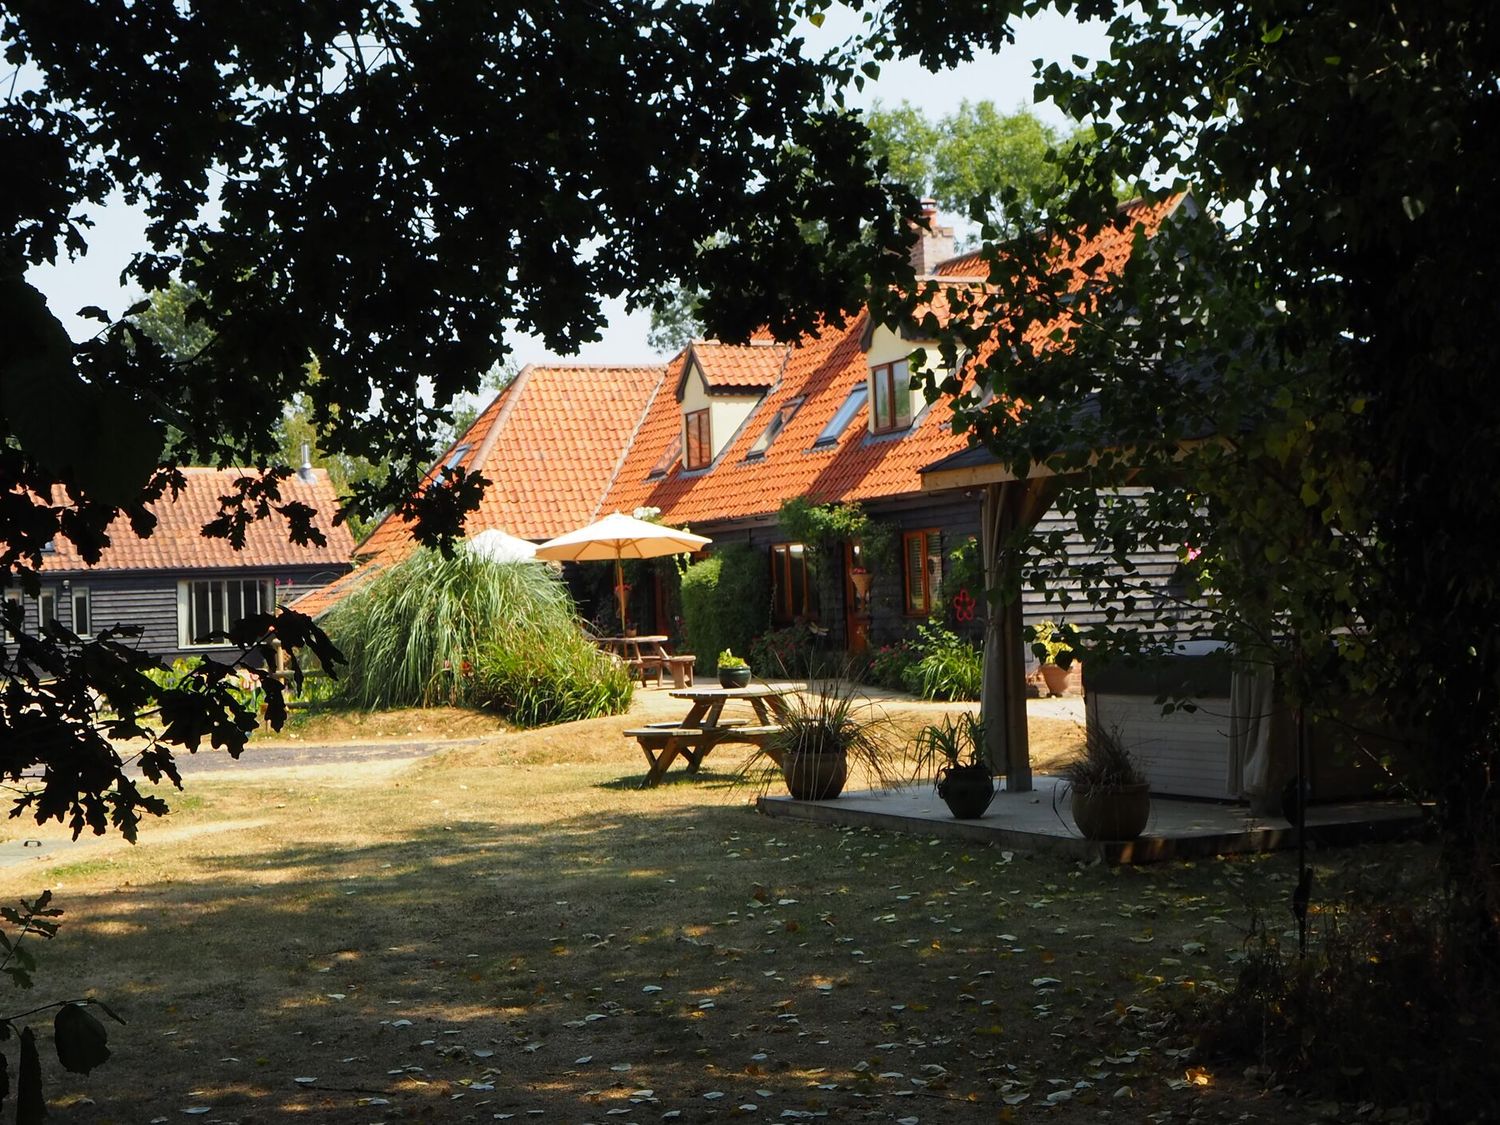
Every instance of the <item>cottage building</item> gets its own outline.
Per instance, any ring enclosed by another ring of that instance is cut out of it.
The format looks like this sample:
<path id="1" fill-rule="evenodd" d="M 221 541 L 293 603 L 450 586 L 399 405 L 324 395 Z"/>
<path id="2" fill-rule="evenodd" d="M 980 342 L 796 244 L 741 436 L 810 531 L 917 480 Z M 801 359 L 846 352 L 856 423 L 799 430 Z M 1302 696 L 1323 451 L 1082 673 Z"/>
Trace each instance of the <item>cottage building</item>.
<path id="1" fill-rule="evenodd" d="M 332 523 L 339 502 L 324 470 L 308 468 L 279 485 L 283 500 L 303 503 L 317 511 L 315 523 L 327 540 L 323 546 L 290 543 L 285 519 L 274 514 L 247 527 L 244 549 L 236 550 L 225 539 L 204 537 L 202 527 L 217 516 L 220 496 L 230 493 L 241 469 L 185 468 L 185 488 L 174 498 L 164 497 L 151 507 L 159 523 L 150 538 L 138 538 L 122 515 L 109 527 L 110 542 L 97 563 L 88 565 L 71 542 L 63 538 L 43 554 L 40 593 L 35 598 L 11 587 L 4 597 L 23 603 L 28 631 L 52 620 L 84 637 L 118 625 L 141 627 L 138 645 L 168 661 L 225 650 L 229 646 L 204 639 L 248 615 L 290 603 L 350 571 L 353 540 L 345 525 Z"/>
<path id="2" fill-rule="evenodd" d="M 458 465 L 481 472 L 493 482 L 468 532 L 494 527 L 534 540 L 549 538 L 614 510 L 659 509 L 661 521 L 709 536 L 717 543 L 739 541 L 764 551 L 772 580 L 767 625 L 814 617 L 853 650 L 894 637 L 938 610 L 944 568 L 950 555 L 981 531 L 980 490 L 964 487 L 930 487 L 923 472 L 969 447 L 968 435 L 953 431 L 951 398 L 930 403 L 911 384 L 910 358 L 919 347 L 936 356 L 935 342 L 906 337 L 862 313 L 840 327 L 828 326 L 790 345 L 761 339 L 741 346 L 696 340 L 661 368 L 530 367 L 496 399 L 432 471 Z M 871 575 L 868 596 L 855 587 L 863 563 L 858 543 L 848 544 L 821 602 L 815 603 L 804 544 L 793 541 L 777 521 L 781 505 L 794 496 L 818 504 L 855 502 L 894 530 L 897 558 Z M 981 257 L 953 254 L 953 235 L 929 212 L 927 229 L 913 242 L 913 263 L 920 276 L 958 284 L 983 284 Z M 1150 232 L 1177 213 L 1181 196 L 1159 204 L 1127 204 L 1128 229 L 1106 231 L 1077 252 L 1081 259 L 1100 254 L 1108 267 L 1126 261 L 1136 224 Z M 360 559 L 380 565 L 412 549 L 410 530 L 391 516 L 359 548 Z M 1144 581 L 1168 579 L 1177 560 L 1165 550 L 1133 560 Z M 638 595 L 643 625 L 671 633 L 670 622 L 649 619 L 661 611 L 661 600 Z M 1032 622 L 1056 612 L 1030 595 L 1023 611 Z M 975 607 L 974 635 L 982 630 L 983 590 L 961 591 Z M 339 595 L 339 588 L 315 595 L 300 607 L 316 613 Z M 1088 557 L 1086 544 L 1076 543 L 1074 557 Z"/>

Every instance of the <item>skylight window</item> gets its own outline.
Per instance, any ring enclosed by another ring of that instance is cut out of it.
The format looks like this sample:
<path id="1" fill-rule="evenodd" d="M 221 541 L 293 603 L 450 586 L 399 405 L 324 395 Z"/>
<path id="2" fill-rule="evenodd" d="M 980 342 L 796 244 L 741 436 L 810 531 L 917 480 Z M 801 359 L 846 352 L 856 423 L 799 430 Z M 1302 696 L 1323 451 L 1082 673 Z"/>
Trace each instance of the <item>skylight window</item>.
<path id="1" fill-rule="evenodd" d="M 456 467 L 472 447 L 472 443 L 462 443 L 453 450 L 434 477 L 433 485 L 439 484 L 444 480 L 446 473 Z"/>
<path id="2" fill-rule="evenodd" d="M 681 454 L 682 442 L 682 434 L 679 430 L 673 437 L 667 448 L 659 459 L 648 472 L 648 479 L 657 479 L 665 476 L 676 462 Z"/>
<path id="3" fill-rule="evenodd" d="M 869 388 L 867 381 L 861 381 L 852 388 L 847 398 L 818 437 L 813 448 L 821 447 L 836 442 L 860 408 L 864 406 L 868 398 Z"/>
<path id="4" fill-rule="evenodd" d="M 791 400 L 776 411 L 759 437 L 746 455 L 749 459 L 763 457 L 775 439 L 796 414 L 805 400 L 802 396 Z"/>

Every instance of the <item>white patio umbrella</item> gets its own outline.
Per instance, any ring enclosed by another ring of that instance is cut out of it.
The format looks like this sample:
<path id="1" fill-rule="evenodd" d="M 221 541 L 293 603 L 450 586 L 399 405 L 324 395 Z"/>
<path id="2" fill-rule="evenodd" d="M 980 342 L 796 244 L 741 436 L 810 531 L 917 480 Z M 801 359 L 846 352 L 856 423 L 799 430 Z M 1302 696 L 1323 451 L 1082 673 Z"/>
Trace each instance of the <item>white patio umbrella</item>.
<path id="1" fill-rule="evenodd" d="M 499 529 L 489 528 L 476 533 L 468 539 L 470 550 L 491 562 L 504 563 L 526 561 L 535 561 L 536 545 Z"/>
<path id="2" fill-rule="evenodd" d="M 709 538 L 649 522 L 616 512 L 584 527 L 545 542 L 536 548 L 535 555 L 540 559 L 559 561 L 614 560 L 616 573 L 616 589 L 620 604 L 622 629 L 627 621 L 626 599 L 621 562 L 625 558 L 642 559 L 695 551 L 709 544 Z"/>

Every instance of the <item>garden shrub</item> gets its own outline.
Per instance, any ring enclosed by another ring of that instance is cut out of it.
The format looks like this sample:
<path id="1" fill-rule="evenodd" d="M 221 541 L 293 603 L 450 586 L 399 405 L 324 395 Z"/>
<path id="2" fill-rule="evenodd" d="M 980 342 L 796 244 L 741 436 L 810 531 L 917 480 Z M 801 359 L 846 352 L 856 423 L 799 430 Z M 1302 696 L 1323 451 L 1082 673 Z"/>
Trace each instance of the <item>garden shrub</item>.
<path id="1" fill-rule="evenodd" d="M 850 654 L 826 648 L 826 638 L 818 636 L 805 622 L 772 630 L 755 639 L 749 650 L 749 660 L 756 673 L 764 677 L 823 678 L 841 673 L 852 666 Z M 856 662 L 858 672 L 863 670 L 864 662 Z"/>
<path id="2" fill-rule="evenodd" d="M 914 639 L 904 637 L 876 649 L 870 657 L 865 676 L 866 682 L 892 690 L 909 691 L 907 676 L 909 671 L 915 667 L 921 657 Z"/>
<path id="3" fill-rule="evenodd" d="M 484 709 L 494 711 L 520 726 L 540 726 L 621 713 L 628 708 L 634 688 L 627 666 L 600 650 L 580 634 L 576 643 L 557 638 L 542 651 L 527 651 L 499 643 L 481 653 L 473 671 L 475 698 Z"/>
<path id="4" fill-rule="evenodd" d="M 551 569 L 531 563 L 494 563 L 462 547 L 450 558 L 426 549 L 385 570 L 340 602 L 324 619 L 323 626 L 349 661 L 340 672 L 339 699 L 367 709 L 447 704 L 485 707 L 521 723 L 566 721 L 623 711 L 630 700 L 630 685 L 621 668 L 586 639 L 567 589 Z"/>
<path id="5" fill-rule="evenodd" d="M 769 622 L 769 565 L 764 554 L 744 544 L 732 543 L 719 548 L 707 559 L 690 565 L 683 574 L 681 588 L 684 629 L 688 647 L 700 657 L 700 670 L 712 672 L 703 662 L 715 659 L 725 649 L 749 653 L 754 638 L 764 632 Z"/>
<path id="6" fill-rule="evenodd" d="M 930 700 L 978 700 L 981 694 L 983 666 L 982 651 L 975 645 L 951 632 L 933 625 L 920 627 L 917 645 L 918 661 L 902 674 L 908 690 Z"/>
<path id="7" fill-rule="evenodd" d="M 1260 1064 L 1269 1079 L 1342 1100 L 1398 1109 L 1403 1121 L 1472 1122 L 1494 1120 L 1494 1091 L 1500 1087 L 1500 990 L 1491 967 L 1470 956 L 1432 886 L 1412 886 L 1424 868 L 1396 877 L 1382 864 L 1371 865 L 1369 886 L 1310 915 L 1309 948 L 1304 956 L 1282 944 L 1279 927 L 1253 917 L 1237 979 L 1226 992 L 1210 991 L 1191 1016 L 1198 1027 L 1198 1048 L 1205 1060 Z"/>

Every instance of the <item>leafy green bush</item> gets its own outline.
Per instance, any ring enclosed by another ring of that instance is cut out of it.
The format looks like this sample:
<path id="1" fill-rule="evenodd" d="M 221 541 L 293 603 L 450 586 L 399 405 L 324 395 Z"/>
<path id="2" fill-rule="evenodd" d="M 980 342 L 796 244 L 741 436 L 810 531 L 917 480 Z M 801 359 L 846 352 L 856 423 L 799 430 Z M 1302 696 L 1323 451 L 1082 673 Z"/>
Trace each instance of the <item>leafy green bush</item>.
<path id="1" fill-rule="evenodd" d="M 497 644 L 481 654 L 473 672 L 475 697 L 485 709 L 496 711 L 520 726 L 539 726 L 620 713 L 628 708 L 634 687 L 627 668 L 580 635 L 577 642 L 550 643 L 544 651 L 532 652 Z"/>
<path id="2" fill-rule="evenodd" d="M 794 625 L 769 631 L 756 638 L 749 651 L 751 664 L 762 677 L 809 677 L 821 674 L 831 658 L 817 649 L 818 638 L 809 626 L 802 622 Z"/>
<path id="3" fill-rule="evenodd" d="M 877 649 L 870 658 L 865 677 L 865 681 L 884 688 L 904 691 L 908 690 L 908 674 L 915 666 L 920 658 L 920 653 L 914 641 L 909 638 L 903 638 L 890 644 L 884 645 Z"/>
<path id="4" fill-rule="evenodd" d="M 977 700 L 981 693 L 983 664 L 981 650 L 970 642 L 946 630 L 931 625 L 920 628 L 917 648 L 920 655 L 916 663 L 903 674 L 907 689 L 929 700 Z"/>
<path id="5" fill-rule="evenodd" d="M 765 555 L 744 544 L 732 543 L 719 548 L 710 558 L 688 566 L 682 577 L 681 592 L 685 633 L 688 646 L 704 660 L 726 649 L 750 653 L 753 639 L 765 630 L 769 617 L 769 566 Z M 714 671 L 700 666 L 700 671 Z"/>
<path id="6" fill-rule="evenodd" d="M 339 698 L 368 709 L 445 704 L 482 706 L 522 723 L 563 721 L 622 711 L 630 699 L 630 682 L 618 664 L 597 650 L 584 635 L 567 589 L 552 570 L 530 563 L 494 563 L 461 547 L 450 559 L 427 549 L 382 572 L 336 606 L 322 624 L 349 660 L 339 682 Z"/>

